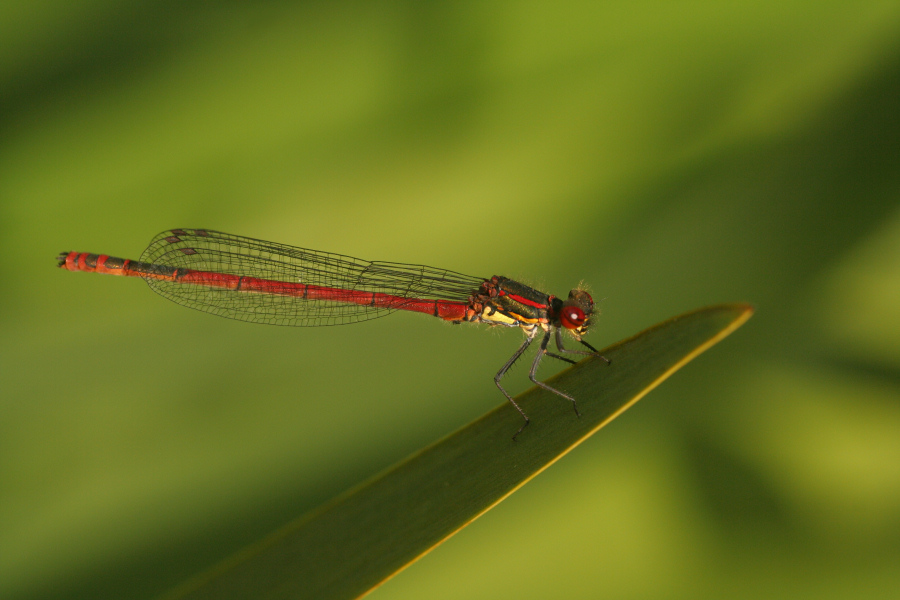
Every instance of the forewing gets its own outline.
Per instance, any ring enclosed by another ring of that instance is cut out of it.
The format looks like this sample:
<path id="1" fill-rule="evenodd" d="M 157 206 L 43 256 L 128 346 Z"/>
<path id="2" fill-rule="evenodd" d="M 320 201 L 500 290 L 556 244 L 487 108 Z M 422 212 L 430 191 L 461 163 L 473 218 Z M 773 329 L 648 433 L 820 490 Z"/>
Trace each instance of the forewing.
<path id="1" fill-rule="evenodd" d="M 312 250 L 204 229 L 174 229 L 158 234 L 141 256 L 141 261 L 178 268 L 256 278 L 270 281 L 312 285 L 336 289 L 383 293 L 406 299 L 435 299 L 464 301 L 481 285 L 482 279 L 420 265 L 365 261 L 342 255 Z M 300 296 L 258 293 L 148 278 L 147 282 L 154 291 L 179 304 L 228 318 L 276 325 L 309 326 L 349 324 L 380 317 L 402 308 L 402 301 L 391 308 L 318 299 L 306 299 Z"/>

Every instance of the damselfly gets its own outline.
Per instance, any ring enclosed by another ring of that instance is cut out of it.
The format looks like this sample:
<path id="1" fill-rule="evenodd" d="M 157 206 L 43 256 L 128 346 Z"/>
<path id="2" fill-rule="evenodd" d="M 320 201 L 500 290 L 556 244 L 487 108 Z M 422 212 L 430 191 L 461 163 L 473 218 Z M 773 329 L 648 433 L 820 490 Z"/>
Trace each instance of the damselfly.
<path id="1" fill-rule="evenodd" d="M 456 324 L 465 322 L 522 328 L 527 338 L 494 377 L 495 384 L 525 420 L 513 439 L 529 424 L 529 418 L 501 384 L 501 378 L 539 336 L 541 345 L 531 365 L 529 379 L 535 384 L 570 401 L 579 415 L 575 398 L 536 379 L 536 372 L 544 354 L 572 364 L 576 362 L 547 349 L 552 336 L 560 353 L 593 356 L 609 361 L 583 339 L 595 314 L 593 298 L 583 289 L 572 289 L 565 301 L 499 275 L 484 279 L 426 266 L 386 262 L 369 262 L 334 253 L 311 250 L 203 229 L 172 229 L 156 236 L 138 261 L 88 253 L 66 252 L 58 256 L 59 267 L 74 271 L 84 271 L 143 278 L 155 292 L 181 305 L 232 319 L 277 325 L 316 326 L 349 324 L 377 318 L 398 310 L 426 313 Z M 564 330 L 589 350 L 572 350 L 564 347 L 562 337 Z"/>

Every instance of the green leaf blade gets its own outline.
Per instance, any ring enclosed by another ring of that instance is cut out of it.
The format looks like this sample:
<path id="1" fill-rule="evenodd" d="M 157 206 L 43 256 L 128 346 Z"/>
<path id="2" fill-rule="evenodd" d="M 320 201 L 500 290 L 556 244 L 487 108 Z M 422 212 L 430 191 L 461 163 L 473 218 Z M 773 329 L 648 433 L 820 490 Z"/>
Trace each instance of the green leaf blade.
<path id="1" fill-rule="evenodd" d="M 676 370 L 741 326 L 754 312 L 748 304 L 730 304 L 706 308 L 678 316 L 603 350 L 611 365 L 597 358 L 586 359 L 547 382 L 575 397 L 582 416 L 577 418 L 570 403 L 540 388 L 533 388 L 516 399 L 532 420 L 514 442 L 511 438 L 521 424 L 521 417 L 508 402 L 484 416 L 253 545 L 212 570 L 174 590 L 167 599 L 232 598 L 351 598 L 361 596 L 390 578 L 509 495 L 644 396 Z"/>

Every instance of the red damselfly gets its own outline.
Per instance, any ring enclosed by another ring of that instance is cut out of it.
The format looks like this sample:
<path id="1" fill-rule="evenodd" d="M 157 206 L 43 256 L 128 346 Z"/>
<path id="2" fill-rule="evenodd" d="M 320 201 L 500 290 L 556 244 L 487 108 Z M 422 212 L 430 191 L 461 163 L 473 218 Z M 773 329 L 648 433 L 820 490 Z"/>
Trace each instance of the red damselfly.
<path id="1" fill-rule="evenodd" d="M 88 253 L 64 252 L 58 258 L 58 266 L 71 271 L 83 271 L 143 278 L 153 290 L 178 304 L 232 319 L 276 325 L 305 326 L 341 325 L 373 319 L 401 310 L 425 313 L 453 323 L 471 322 L 522 328 L 527 338 L 493 378 L 497 386 L 525 420 L 513 439 L 529 424 L 529 418 L 501 384 L 502 377 L 536 339 L 541 336 L 540 348 L 532 363 L 528 378 L 535 384 L 570 401 L 579 415 L 575 398 L 536 379 L 537 370 L 544 354 L 573 364 L 575 361 L 547 350 L 552 335 L 560 353 L 593 356 L 609 361 L 583 339 L 595 313 L 593 299 L 585 290 L 573 289 L 565 301 L 504 277 L 479 278 L 425 266 L 387 262 L 369 262 L 342 255 L 306 249 L 203 229 L 174 229 L 157 234 L 138 261 Z M 561 340 L 564 329 L 589 350 L 567 350 Z"/>

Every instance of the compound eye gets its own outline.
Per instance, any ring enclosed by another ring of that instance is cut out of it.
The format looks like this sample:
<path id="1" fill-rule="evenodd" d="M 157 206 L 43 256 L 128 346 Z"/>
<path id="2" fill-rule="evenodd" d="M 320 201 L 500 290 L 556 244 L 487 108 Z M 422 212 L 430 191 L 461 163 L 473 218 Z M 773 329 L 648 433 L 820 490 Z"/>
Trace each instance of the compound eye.
<path id="1" fill-rule="evenodd" d="M 576 289 L 570 291 L 569 296 L 569 301 L 576 303 L 582 306 L 594 307 L 594 303 L 593 299 L 589 293 L 583 290 Z"/>
<path id="2" fill-rule="evenodd" d="M 585 323 L 585 315 L 581 308 L 574 306 L 564 306 L 560 316 L 561 325 L 566 328 L 572 330 L 579 328 Z"/>

